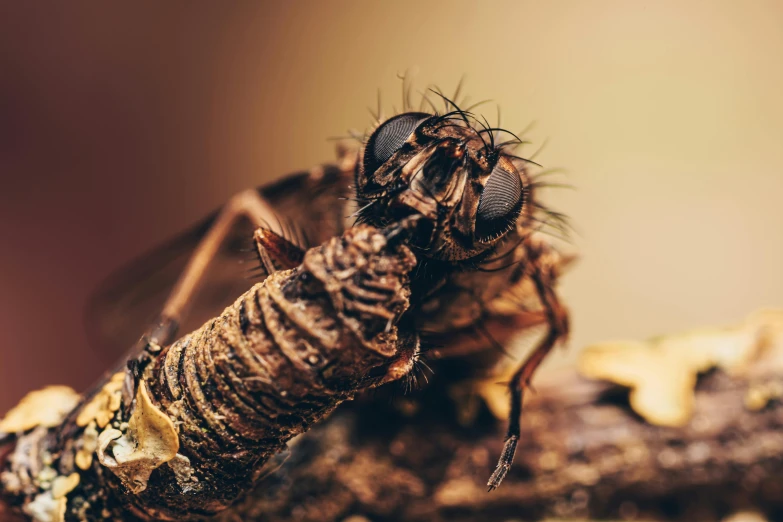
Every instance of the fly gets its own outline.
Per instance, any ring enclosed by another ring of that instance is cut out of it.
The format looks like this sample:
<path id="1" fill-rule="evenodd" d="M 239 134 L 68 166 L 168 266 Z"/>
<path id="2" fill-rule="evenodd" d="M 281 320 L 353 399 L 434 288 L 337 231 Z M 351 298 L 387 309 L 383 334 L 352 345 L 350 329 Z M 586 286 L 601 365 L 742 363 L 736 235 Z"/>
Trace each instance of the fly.
<path id="1" fill-rule="evenodd" d="M 512 132 L 491 125 L 438 92 L 446 111 L 408 110 L 383 121 L 380 115 L 375 129 L 357 150 L 338 145 L 338 161 L 284 178 L 280 181 L 235 195 L 220 211 L 164 249 L 126 271 L 129 276 L 98 294 L 91 307 L 104 318 L 127 313 L 127 300 L 140 301 L 138 281 L 155 279 L 158 262 L 185 265 L 162 306 L 162 311 L 134 351 L 153 352 L 175 340 L 199 287 L 211 282 L 206 277 L 209 264 L 235 266 L 242 238 L 253 237 L 261 277 L 298 264 L 308 246 L 320 244 L 350 228 L 356 222 L 383 228 L 415 214 L 423 219 L 408 243 L 418 260 L 411 277 L 411 309 L 402 317 L 413 331 L 432 336 L 440 346 L 428 354 L 432 358 L 463 357 L 492 348 L 500 351 L 514 333 L 536 326 L 546 326 L 546 334 L 508 381 L 511 406 L 504 449 L 486 487 L 491 491 L 499 486 L 509 469 L 519 440 L 523 395 L 537 369 L 554 347 L 567 339 L 569 330 L 568 312 L 555 291 L 557 280 L 574 258 L 560 254 L 549 237 L 568 234 L 568 218 L 546 207 L 538 198 L 538 189 L 553 185 L 542 179 L 551 172 L 530 173 L 532 161 L 513 152 L 523 142 Z M 128 338 L 120 339 L 112 321 L 109 328 L 95 332 L 101 341 L 128 346 Z M 407 376 L 399 368 L 398 378 Z"/>
<path id="2" fill-rule="evenodd" d="M 560 253 L 549 237 L 568 234 L 568 218 L 546 207 L 538 198 L 538 189 L 552 185 L 543 180 L 551 171 L 531 174 L 532 161 L 513 153 L 523 141 L 511 132 L 490 124 L 438 92 L 447 110 L 441 111 L 409 110 L 377 122 L 375 129 L 357 150 L 340 144 L 336 161 L 233 196 L 221 210 L 165 247 L 127 268 L 114 284 L 103 288 L 92 302 L 97 329 L 92 332 L 99 344 L 129 345 L 133 330 L 118 329 L 116 316 L 128 315 L 129 301 L 156 304 L 141 281 L 160 280 L 159 273 L 181 271 L 166 298 L 157 307 L 161 312 L 133 351 L 145 354 L 134 370 L 138 375 L 150 354 L 173 342 L 190 312 L 198 288 L 223 287 L 224 294 L 233 295 L 225 287 L 241 288 L 241 278 L 206 277 L 210 266 L 234 267 L 247 237 L 253 237 L 260 278 L 298 264 L 308 246 L 320 244 L 361 222 L 381 229 L 413 215 L 422 217 L 409 245 L 418 259 L 411 276 L 411 304 L 403 319 L 413 331 L 432 338 L 440 347 L 428 351 L 431 358 L 464 357 L 492 349 L 503 352 L 503 346 L 516 332 L 536 326 L 545 326 L 545 335 L 508 381 L 511 406 L 504 449 L 487 485 L 489 490 L 497 488 L 509 470 L 519 439 L 523 395 L 534 373 L 553 348 L 567 339 L 569 328 L 568 313 L 554 289 L 559 277 L 574 258 Z M 157 284 L 152 293 L 160 297 L 163 285 Z M 398 367 L 397 378 L 411 378 Z M 126 391 L 125 401 L 132 399 L 132 390 Z"/>
<path id="3" fill-rule="evenodd" d="M 524 391 L 546 355 L 569 335 L 568 312 L 554 291 L 558 278 L 570 260 L 554 247 L 541 227 L 563 230 L 568 221 L 539 202 L 537 189 L 546 184 L 530 172 L 531 161 L 513 153 L 522 140 L 506 130 L 494 127 L 441 94 L 445 111 L 408 110 L 380 122 L 358 150 L 340 146 L 337 161 L 259 188 L 242 191 L 196 227 L 124 270 L 120 281 L 104 286 L 92 302 L 94 339 L 102 346 L 128 347 L 139 323 L 154 309 L 157 315 L 133 350 L 126 368 L 89 394 L 53 436 L 45 439 L 63 478 L 99 465 L 110 468 L 132 496 L 132 509 L 151 517 L 214 513 L 230 504 L 295 433 L 301 433 L 359 390 L 409 377 L 425 350 L 421 337 L 437 338 L 440 347 L 427 350 L 431 358 L 471 357 L 499 348 L 516 332 L 535 326 L 545 326 L 545 335 L 508 381 L 511 408 L 504 448 L 486 486 L 497 489 L 510 468 L 519 439 Z M 158 416 L 154 431 L 175 430 L 164 461 L 153 455 L 144 461 L 138 426 Z M 250 237 L 261 283 L 250 289 L 230 272 Z M 196 294 L 234 296 L 223 313 L 205 321 Z M 147 488 L 151 471 L 169 462 L 170 473 L 157 475 L 162 489 Z M 82 455 L 89 434 L 89 447 L 97 450 L 98 462 Z M 29 484 L 28 498 L 44 495 Z M 185 488 L 200 495 L 184 498 Z"/>

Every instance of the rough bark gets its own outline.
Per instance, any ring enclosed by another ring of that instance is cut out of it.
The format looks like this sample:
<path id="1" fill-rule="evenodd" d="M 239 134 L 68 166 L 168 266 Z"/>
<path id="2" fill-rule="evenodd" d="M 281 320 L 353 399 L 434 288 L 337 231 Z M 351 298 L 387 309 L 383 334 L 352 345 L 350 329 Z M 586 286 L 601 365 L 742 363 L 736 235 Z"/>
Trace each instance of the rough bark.
<path id="1" fill-rule="evenodd" d="M 781 376 L 756 368 L 750 378 L 733 378 L 717 370 L 699 379 L 694 416 L 684 429 L 651 426 L 629 408 L 627 390 L 584 379 L 571 372 L 546 376 L 526 405 L 523 439 L 514 466 L 501 488 L 487 494 L 485 482 L 501 446 L 503 423 L 496 420 L 482 402 L 457 384 L 462 369 L 443 361 L 427 388 L 404 397 L 392 388 L 344 405 L 326 422 L 291 442 L 289 459 L 277 471 L 272 470 L 244 500 L 217 518 L 221 522 L 244 520 L 330 522 L 358 516 L 374 521 L 483 521 L 532 520 L 547 516 L 636 519 L 649 518 L 710 521 L 742 508 L 762 509 L 772 520 L 783 518 L 783 406 L 776 398 L 748 409 L 748 400 L 761 383 L 780 384 Z"/>
<path id="2" fill-rule="evenodd" d="M 454 392 L 439 381 L 414 398 L 369 401 L 348 405 L 327 423 L 297 440 L 287 464 L 221 520 L 310 521 L 335 522 L 357 514 L 373 521 L 481 521 L 536 520 L 547 516 L 631 519 L 646 518 L 715 521 L 740 508 L 762 509 L 775 521 L 783 516 L 783 406 L 775 399 L 755 412 L 747 408 L 748 382 L 716 371 L 700 379 L 693 418 L 685 428 L 663 428 L 648 424 L 628 407 L 627 390 L 581 379 L 574 373 L 557 376 L 538 388 L 540 392 L 526 406 L 523 436 L 514 466 L 502 486 L 491 494 L 486 492 L 486 479 L 502 446 L 502 427 L 482 405 L 466 421 L 464 404 L 455 407 Z"/>

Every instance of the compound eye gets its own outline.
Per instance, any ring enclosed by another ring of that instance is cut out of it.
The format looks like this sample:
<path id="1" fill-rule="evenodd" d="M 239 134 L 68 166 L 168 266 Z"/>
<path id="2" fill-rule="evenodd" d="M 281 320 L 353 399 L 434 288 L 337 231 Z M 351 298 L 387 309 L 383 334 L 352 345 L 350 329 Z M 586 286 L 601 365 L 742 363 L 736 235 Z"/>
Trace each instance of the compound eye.
<path id="1" fill-rule="evenodd" d="M 431 117 L 431 114 L 412 112 L 398 115 L 386 121 L 377 128 L 368 141 L 364 155 L 364 171 L 371 174 L 387 161 L 396 151 L 400 149 L 421 122 Z"/>
<path id="2" fill-rule="evenodd" d="M 500 237 L 512 228 L 521 210 L 523 199 L 523 187 L 520 175 L 517 171 L 511 172 L 496 164 L 480 196 L 475 227 L 475 235 L 478 240 L 484 242 Z"/>

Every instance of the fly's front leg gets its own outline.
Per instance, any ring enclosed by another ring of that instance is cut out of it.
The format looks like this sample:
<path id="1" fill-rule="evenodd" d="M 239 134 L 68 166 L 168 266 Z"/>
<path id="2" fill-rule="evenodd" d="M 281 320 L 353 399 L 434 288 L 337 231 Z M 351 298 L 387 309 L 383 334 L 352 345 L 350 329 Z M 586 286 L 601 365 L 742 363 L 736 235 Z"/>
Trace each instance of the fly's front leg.
<path id="1" fill-rule="evenodd" d="M 250 189 L 234 195 L 220 211 L 212 226 L 198 245 L 166 301 L 157 321 L 142 337 L 134 348 L 134 353 L 140 355 L 128 361 L 129 372 L 123 390 L 123 398 L 127 407 L 135 395 L 136 384 L 146 365 L 162 348 L 175 340 L 178 328 L 186 314 L 188 305 L 193 299 L 212 261 L 217 255 L 221 246 L 238 220 L 242 218 L 250 220 L 256 227 L 263 228 L 276 221 L 275 214 L 271 207 L 256 190 Z M 278 235 L 269 230 L 269 237 Z"/>
<path id="2" fill-rule="evenodd" d="M 388 367 L 384 376 L 373 386 L 380 386 L 387 383 L 397 381 L 410 374 L 416 364 L 419 360 L 421 353 L 421 346 L 420 339 L 417 334 L 400 335 L 400 341 L 398 345 L 398 352 L 397 357 Z"/>
<path id="3" fill-rule="evenodd" d="M 509 424 L 503 449 L 497 465 L 488 482 L 488 491 L 492 491 L 498 487 L 506 475 L 512 464 L 521 431 L 520 424 L 524 391 L 529 385 L 532 377 L 540 365 L 555 345 L 566 340 L 569 332 L 569 323 L 567 310 L 560 302 L 553 289 L 551 276 L 538 270 L 531 276 L 544 308 L 548 330 L 546 336 L 514 373 L 508 384 L 510 395 L 510 403 Z"/>
<path id="4" fill-rule="evenodd" d="M 421 342 L 410 318 L 402 318 L 398 329 L 399 333 L 396 358 L 387 366 L 384 376 L 373 386 L 378 386 L 398 380 L 410 374 L 421 357 Z M 409 240 L 416 230 L 422 220 L 419 216 L 411 216 L 389 226 L 383 230 L 389 245 L 402 243 Z M 396 289 L 390 284 L 384 290 L 392 292 Z M 383 285 L 376 285 L 375 290 L 384 291 Z M 388 332 L 393 325 L 390 321 L 387 325 Z"/>

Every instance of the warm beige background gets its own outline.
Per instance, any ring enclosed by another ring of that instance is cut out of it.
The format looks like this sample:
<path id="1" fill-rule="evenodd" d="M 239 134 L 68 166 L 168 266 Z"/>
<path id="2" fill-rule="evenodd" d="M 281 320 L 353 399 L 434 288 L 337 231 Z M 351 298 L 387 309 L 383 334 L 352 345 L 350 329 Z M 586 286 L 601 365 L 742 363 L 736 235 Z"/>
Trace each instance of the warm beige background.
<path id="1" fill-rule="evenodd" d="M 90 289 L 115 267 L 198 218 L 237 190 L 331 158 L 333 146 L 325 138 L 367 126 L 377 87 L 395 102 L 400 91 L 396 73 L 413 69 L 420 87 L 431 81 L 451 90 L 463 73 L 473 100 L 490 97 L 502 105 L 505 124 L 517 129 L 536 119 L 531 139 L 550 142 L 539 158 L 545 165 L 566 167 L 578 191 L 553 195 L 550 201 L 572 216 L 582 235 L 576 240 L 584 259 L 562 287 L 573 312 L 573 348 L 612 337 L 638 337 L 738 319 L 760 306 L 783 306 L 783 146 L 783 2 L 585 2 L 356 2 L 205 4 L 148 3 L 147 7 L 50 5 L 44 7 L 5 2 L 0 13 L 0 412 L 12 405 L 27 389 L 56 381 L 84 388 L 112 358 L 85 346 L 80 309 Z M 485 111 L 492 121 L 496 112 L 490 104 Z"/>

